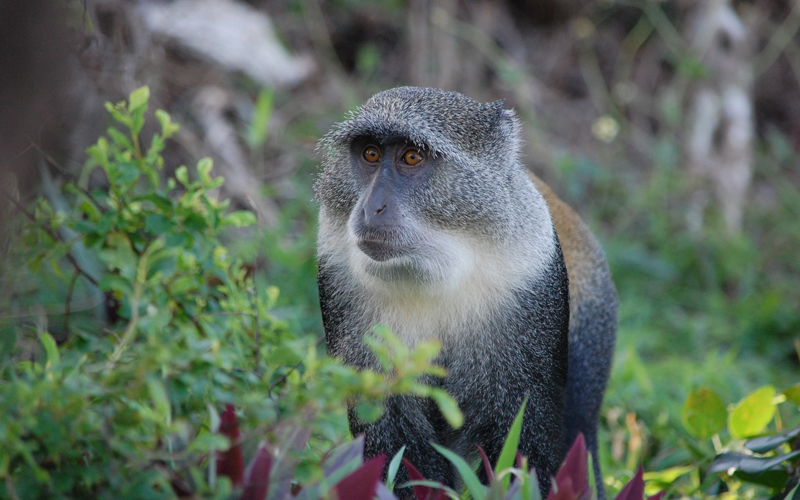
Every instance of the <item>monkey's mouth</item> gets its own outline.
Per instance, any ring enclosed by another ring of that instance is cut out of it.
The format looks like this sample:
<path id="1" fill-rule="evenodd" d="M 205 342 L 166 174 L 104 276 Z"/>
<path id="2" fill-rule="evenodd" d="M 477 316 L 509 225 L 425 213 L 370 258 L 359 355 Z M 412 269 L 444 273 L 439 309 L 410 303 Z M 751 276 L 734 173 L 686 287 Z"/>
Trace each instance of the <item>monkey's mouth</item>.
<path id="1" fill-rule="evenodd" d="M 406 251 L 400 246 L 386 238 L 368 237 L 359 239 L 357 244 L 358 248 L 365 254 L 373 260 L 382 262 L 405 255 Z"/>

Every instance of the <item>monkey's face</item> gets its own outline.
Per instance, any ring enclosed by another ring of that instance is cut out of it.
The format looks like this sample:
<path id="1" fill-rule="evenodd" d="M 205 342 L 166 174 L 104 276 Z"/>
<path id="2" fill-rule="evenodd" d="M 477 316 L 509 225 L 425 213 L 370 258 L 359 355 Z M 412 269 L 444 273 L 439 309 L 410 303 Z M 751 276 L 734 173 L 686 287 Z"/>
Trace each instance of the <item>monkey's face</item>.
<path id="1" fill-rule="evenodd" d="M 343 122 L 336 125 L 319 143 L 325 154 L 324 167 L 314 187 L 320 205 L 319 256 L 325 265 L 345 268 L 362 282 L 378 290 L 410 284 L 409 291 L 430 294 L 461 287 L 468 276 L 491 273 L 488 262 L 497 263 L 498 269 L 509 269 L 508 260 L 530 253 L 525 247 L 539 227 L 550 231 L 543 201 L 533 187 L 519 158 L 518 124 L 514 113 L 504 109 L 502 101 L 484 104 L 454 92 L 405 87 L 378 93 Z"/>
<path id="2" fill-rule="evenodd" d="M 383 262 L 411 255 L 420 244 L 418 235 L 411 230 L 416 223 L 409 197 L 414 187 L 426 183 L 435 160 L 424 150 L 406 141 L 396 141 L 386 144 L 371 139 L 361 139 L 354 142 L 351 149 L 356 168 L 354 173 L 362 194 L 350 214 L 349 225 L 359 249 L 374 261 Z"/>
<path id="3" fill-rule="evenodd" d="M 351 267 L 372 277 L 391 282 L 440 283 L 456 274 L 459 263 L 466 255 L 465 249 L 461 248 L 457 236 L 432 222 L 430 215 L 421 205 L 437 176 L 436 168 L 443 168 L 441 157 L 436 157 L 428 150 L 403 139 L 385 141 L 363 136 L 353 141 L 350 148 L 352 176 L 359 196 L 355 199 L 347 219 L 347 233 Z"/>

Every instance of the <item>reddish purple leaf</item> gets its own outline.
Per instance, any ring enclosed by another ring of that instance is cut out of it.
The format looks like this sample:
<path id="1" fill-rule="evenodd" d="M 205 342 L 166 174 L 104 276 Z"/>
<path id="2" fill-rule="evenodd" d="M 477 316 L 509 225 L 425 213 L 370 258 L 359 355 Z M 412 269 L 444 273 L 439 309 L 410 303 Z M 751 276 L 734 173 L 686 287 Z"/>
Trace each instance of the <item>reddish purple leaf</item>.
<path id="1" fill-rule="evenodd" d="M 269 490 L 269 481 L 272 462 L 271 456 L 264 445 L 259 447 L 256 455 L 248 468 L 246 476 L 244 480 L 243 490 L 239 500 L 265 500 Z"/>
<path id="2" fill-rule="evenodd" d="M 588 483 L 588 472 L 587 451 L 583 435 L 579 433 L 552 483 L 550 492 L 547 498 L 549 500 L 581 500 L 590 498 L 591 494 L 591 490 Z"/>
<path id="3" fill-rule="evenodd" d="M 642 469 L 641 464 L 634 477 L 625 485 L 617 496 L 615 500 L 642 500 L 644 495 L 643 469 Z"/>
<path id="4" fill-rule="evenodd" d="M 221 416 L 220 433 L 228 437 L 231 443 L 231 447 L 226 451 L 220 453 L 217 458 L 216 466 L 217 474 L 221 476 L 225 476 L 229 477 L 234 487 L 238 486 L 242 483 L 244 472 L 244 464 L 241 446 L 239 442 L 240 436 L 239 425 L 235 413 L 234 407 L 228 403 L 225 410 Z"/>
<path id="5" fill-rule="evenodd" d="M 661 500 L 665 493 L 666 492 L 662 491 L 652 496 L 647 499 L 648 500 Z"/>
<path id="6" fill-rule="evenodd" d="M 418 485 L 412 486 L 416 500 L 441 500 L 445 498 L 443 490 L 426 486 Z M 406 467 L 411 481 L 425 481 L 426 479 L 413 465 L 409 460 L 403 458 L 402 460 Z"/>
<path id="7" fill-rule="evenodd" d="M 381 454 L 367 462 L 355 471 L 344 478 L 334 487 L 337 497 L 342 500 L 372 500 L 375 495 L 378 483 L 380 481 L 385 461 L 385 455 Z"/>
<path id="8" fill-rule="evenodd" d="M 482 460 L 487 476 L 488 480 L 490 481 L 494 478 L 494 474 L 491 467 L 488 457 L 485 452 L 480 445 L 476 445 L 478 449 L 481 456 Z"/>

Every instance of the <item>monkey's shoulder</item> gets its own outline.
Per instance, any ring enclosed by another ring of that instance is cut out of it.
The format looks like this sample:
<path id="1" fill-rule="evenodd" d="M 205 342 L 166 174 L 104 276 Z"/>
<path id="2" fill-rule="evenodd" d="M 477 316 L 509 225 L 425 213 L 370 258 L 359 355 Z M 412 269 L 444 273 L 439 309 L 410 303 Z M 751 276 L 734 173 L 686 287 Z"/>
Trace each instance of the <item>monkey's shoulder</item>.
<path id="1" fill-rule="evenodd" d="M 585 296 L 601 293 L 600 289 L 607 289 L 611 281 L 605 255 L 599 243 L 589 228 L 572 208 L 560 199 L 556 195 L 548 185 L 533 173 L 529 171 L 529 177 L 546 202 L 557 234 L 564 258 L 570 282 L 571 300 L 589 298 Z"/>

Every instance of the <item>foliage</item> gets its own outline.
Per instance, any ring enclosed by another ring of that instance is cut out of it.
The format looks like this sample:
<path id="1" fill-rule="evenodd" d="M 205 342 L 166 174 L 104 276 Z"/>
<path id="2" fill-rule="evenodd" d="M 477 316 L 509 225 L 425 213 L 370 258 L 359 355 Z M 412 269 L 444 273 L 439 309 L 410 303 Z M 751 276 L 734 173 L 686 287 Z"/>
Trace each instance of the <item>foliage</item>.
<path id="1" fill-rule="evenodd" d="M 527 400 L 521 406 L 509 431 L 498 459 L 493 470 L 484 450 L 478 447 L 489 484 L 482 484 L 478 476 L 470 465 L 461 457 L 449 450 L 434 444 L 435 448 L 451 462 L 466 490 L 461 494 L 446 486 L 432 481 L 427 481 L 411 462 L 403 460 L 408 470 L 416 500 L 441 500 L 446 496 L 453 499 L 466 498 L 473 500 L 542 500 L 539 484 L 536 471 L 528 465 L 528 459 L 517 452 L 522 427 L 523 417 Z M 589 500 L 595 496 L 590 485 L 588 453 L 583 435 L 579 433 L 552 482 L 547 500 Z M 615 500 L 642 500 L 644 493 L 643 473 L 640 467 L 637 473 L 621 490 Z M 664 493 L 658 493 L 647 500 L 660 500 Z"/>
<path id="2" fill-rule="evenodd" d="M 753 392 L 727 408 L 720 397 L 710 389 L 702 387 L 695 389 L 685 401 L 682 412 L 684 424 L 689 434 L 684 445 L 690 453 L 686 463 L 644 475 L 654 484 L 696 498 L 714 497 L 720 495 L 741 498 L 752 498 L 767 491 L 772 495 L 791 498 L 790 492 L 796 487 L 799 479 L 797 465 L 800 461 L 800 452 L 796 438 L 800 433 L 800 426 L 781 432 L 784 418 L 798 419 L 797 385 L 777 394 L 773 386 L 765 386 Z M 774 431 L 767 428 L 772 422 L 775 426 Z"/>
<path id="3" fill-rule="evenodd" d="M 146 86 L 131 93 L 128 103 L 106 104 L 110 115 L 123 129 L 113 127 L 88 150 L 92 162 L 86 168 L 104 174 L 105 187 L 89 190 L 77 184 L 68 185 L 69 203 L 62 211 L 39 199 L 22 237 L 33 277 L 48 271 L 72 286 L 80 279 L 95 285 L 110 299 L 106 324 L 70 325 L 68 293 L 66 330 L 58 343 L 41 325 L 32 332 L 22 323 L 3 327 L 15 340 L 0 358 L 0 477 L 5 483 L 0 498 L 177 498 L 228 498 L 240 482 L 224 472 L 217 474 L 214 457 L 232 457 L 263 439 L 254 463 L 264 468 L 264 449 L 273 457 L 272 473 L 284 479 L 276 465 L 296 461 L 296 480 L 304 483 L 325 477 L 318 454 L 344 433 L 342 401 L 357 399 L 364 418 L 378 418 L 381 398 L 390 393 L 423 395 L 435 398 L 451 421 L 457 423 L 461 415 L 446 392 L 415 382 L 420 374 L 443 374 L 430 363 L 439 351 L 435 344 L 425 344 L 410 352 L 384 331 L 371 341 L 384 371 L 356 370 L 319 354 L 316 337 L 296 334 L 270 312 L 278 297 L 278 288 L 257 286 L 249 268 L 233 257 L 220 240 L 225 229 L 254 224 L 253 213 L 231 211 L 211 194 L 224 180 L 213 176 L 211 159 L 202 159 L 192 171 L 182 166 L 162 183 L 163 145 L 179 128 L 163 110 L 154 113 L 161 126 L 145 148 L 141 137 L 150 93 Z M 240 438 L 231 429 L 232 407 L 247 425 L 248 433 Z M 96 276 L 76 257 L 81 247 L 100 265 Z M 227 407 L 221 418 L 218 408 Z"/>

